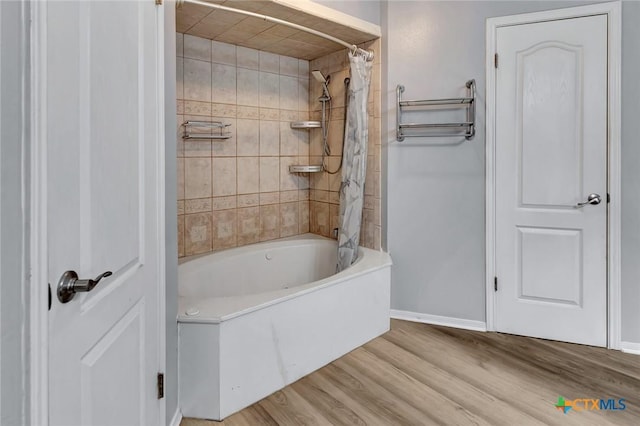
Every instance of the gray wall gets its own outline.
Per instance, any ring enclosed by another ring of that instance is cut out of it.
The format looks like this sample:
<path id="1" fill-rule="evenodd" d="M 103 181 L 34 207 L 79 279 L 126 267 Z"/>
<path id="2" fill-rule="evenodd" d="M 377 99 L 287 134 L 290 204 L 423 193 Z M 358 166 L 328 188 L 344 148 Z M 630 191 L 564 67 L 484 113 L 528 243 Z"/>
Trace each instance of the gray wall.
<path id="1" fill-rule="evenodd" d="M 177 238 L 177 187 L 176 152 L 176 53 L 175 6 L 174 1 L 167 1 L 164 6 L 165 10 L 165 115 L 165 185 L 166 209 L 165 213 L 166 235 L 166 366 L 165 377 L 166 421 L 170 423 L 178 406 L 178 346 L 177 323 L 178 294 L 177 287 L 177 261 L 178 257 Z"/>
<path id="2" fill-rule="evenodd" d="M 315 3 L 321 4 L 323 5 L 369 22 L 379 25 L 381 24 L 380 15 L 380 1 L 376 0 L 311 0 Z"/>
<path id="3" fill-rule="evenodd" d="M 515 1 L 475 2 L 409 2 L 392 1 L 381 4 L 381 25 L 383 29 L 383 89 L 387 118 L 384 129 L 387 180 L 386 242 L 394 261 L 392 272 L 392 309 L 481 321 L 485 320 L 484 268 L 485 248 L 484 134 L 485 130 L 485 19 L 492 17 L 579 5 L 585 2 L 521 2 Z M 636 183 L 640 178 L 640 147 L 634 137 L 640 133 L 640 120 L 634 118 L 639 110 L 640 88 L 637 78 L 640 73 L 640 32 L 636 25 L 640 20 L 640 3 L 623 2 L 623 194 L 623 341 L 640 342 L 640 261 L 640 212 Z M 406 86 L 405 98 L 433 98 L 464 95 L 464 81 L 476 78 L 478 91 L 477 134 L 473 141 L 458 143 L 453 138 L 407 139 L 400 146 L 395 140 L 395 88 L 398 83 Z"/>
<path id="4" fill-rule="evenodd" d="M 27 304 L 27 266 L 28 238 L 27 229 L 28 207 L 22 199 L 22 186 L 28 171 L 28 153 L 23 151 L 28 145 L 28 133 L 27 129 L 28 111 L 25 101 L 28 97 L 27 87 L 28 69 L 28 33 L 26 29 L 26 18 L 28 14 L 28 4 L 17 1 L 1 1 L 0 6 L 0 215 L 0 425 L 18 425 L 28 422 L 28 378 L 26 348 L 28 335 Z"/>

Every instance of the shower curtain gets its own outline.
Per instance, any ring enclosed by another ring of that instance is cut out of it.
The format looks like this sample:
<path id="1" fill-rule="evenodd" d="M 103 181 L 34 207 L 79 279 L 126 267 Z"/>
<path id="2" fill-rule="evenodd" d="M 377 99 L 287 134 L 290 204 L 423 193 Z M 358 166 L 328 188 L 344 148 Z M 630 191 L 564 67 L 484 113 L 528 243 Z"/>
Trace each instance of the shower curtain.
<path id="1" fill-rule="evenodd" d="M 343 155 L 342 180 L 340 191 L 340 224 L 338 240 L 338 258 L 337 271 L 339 272 L 347 268 L 356 260 L 361 226 L 366 170 L 368 139 L 368 118 L 367 107 L 372 66 L 372 62 L 366 60 L 364 56 L 358 53 L 354 55 L 350 50 L 349 54 L 350 66 L 350 81 L 345 129 Z"/>

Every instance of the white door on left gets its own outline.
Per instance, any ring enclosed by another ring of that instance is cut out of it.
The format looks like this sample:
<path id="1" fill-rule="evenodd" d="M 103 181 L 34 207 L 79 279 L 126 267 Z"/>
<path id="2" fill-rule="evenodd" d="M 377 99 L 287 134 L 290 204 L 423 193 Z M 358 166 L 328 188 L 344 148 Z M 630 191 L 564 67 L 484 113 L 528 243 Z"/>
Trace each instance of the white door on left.
<path id="1" fill-rule="evenodd" d="M 162 130 L 161 61 L 162 8 L 150 0 L 138 1 L 86 1 L 52 2 L 39 6 L 46 15 L 46 47 L 46 68 L 38 71 L 46 74 L 46 117 L 49 280 L 53 295 L 49 319 L 49 421 L 51 425 L 164 425 L 164 402 L 157 397 L 157 374 L 163 371 L 162 325 L 160 293 L 164 251 L 162 214 L 163 202 Z M 113 271 L 90 292 L 79 292 L 66 304 L 58 300 L 56 289 L 61 276 L 67 270 L 76 271 L 80 279 L 92 279 L 106 271 Z"/>

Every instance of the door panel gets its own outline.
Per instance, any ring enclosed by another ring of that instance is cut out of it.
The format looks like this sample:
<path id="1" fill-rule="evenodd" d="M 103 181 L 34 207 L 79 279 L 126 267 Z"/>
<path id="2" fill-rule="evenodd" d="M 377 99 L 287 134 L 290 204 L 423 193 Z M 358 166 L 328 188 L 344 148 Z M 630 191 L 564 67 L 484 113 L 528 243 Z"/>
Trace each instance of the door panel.
<path id="1" fill-rule="evenodd" d="M 607 182 L 607 18 L 602 15 L 503 27 L 497 30 L 497 49 L 500 59 L 496 82 L 496 268 L 500 288 L 496 295 L 496 327 L 498 331 L 601 346 L 606 345 L 606 275 L 607 202 L 577 208 L 577 203 L 585 201 L 590 193 L 597 193 L 606 201 Z"/>
<path id="2" fill-rule="evenodd" d="M 161 154 L 162 150 L 161 107 L 158 44 L 161 33 L 158 16 L 160 9 L 153 1 L 120 2 L 82 1 L 78 2 L 51 2 L 47 4 L 47 54 L 48 227 L 49 277 L 54 293 L 49 319 L 49 416 L 51 425 L 155 425 L 163 423 L 163 407 L 156 394 L 156 376 L 162 369 L 160 338 L 159 298 L 161 257 L 164 252 L 159 211 L 162 205 Z M 90 293 L 77 293 L 69 303 L 58 302 L 54 291 L 60 277 L 67 270 L 75 270 L 81 279 L 87 279 L 109 270 L 114 274 L 102 280 Z"/>

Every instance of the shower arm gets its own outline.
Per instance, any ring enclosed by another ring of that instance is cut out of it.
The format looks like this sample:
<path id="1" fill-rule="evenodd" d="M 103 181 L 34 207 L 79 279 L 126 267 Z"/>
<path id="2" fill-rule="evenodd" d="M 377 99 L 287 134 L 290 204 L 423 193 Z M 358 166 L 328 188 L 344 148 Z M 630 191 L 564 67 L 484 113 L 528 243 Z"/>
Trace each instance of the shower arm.
<path id="1" fill-rule="evenodd" d="M 373 61 L 374 57 L 374 52 L 370 50 L 365 50 L 342 40 L 325 33 L 297 24 L 269 16 L 217 4 L 196 0 L 176 0 L 176 7 L 180 7 L 184 3 L 190 3 L 215 9 L 227 11 L 257 18 L 273 23 L 283 25 L 309 33 L 329 40 L 348 48 L 353 55 L 360 54 L 368 61 Z"/>

